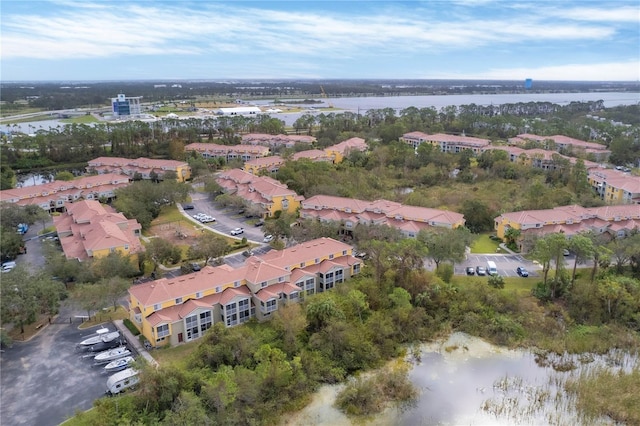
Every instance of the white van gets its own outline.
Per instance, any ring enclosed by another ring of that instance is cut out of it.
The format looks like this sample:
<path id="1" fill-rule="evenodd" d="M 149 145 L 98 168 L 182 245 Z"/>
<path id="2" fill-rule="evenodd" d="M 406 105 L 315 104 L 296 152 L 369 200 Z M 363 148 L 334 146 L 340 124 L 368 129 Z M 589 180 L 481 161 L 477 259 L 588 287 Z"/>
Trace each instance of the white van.
<path id="1" fill-rule="evenodd" d="M 498 273 L 496 263 L 493 261 L 487 261 L 487 274 L 490 275 L 497 275 Z"/>
<path id="2" fill-rule="evenodd" d="M 131 368 L 129 368 L 114 374 L 109 377 L 107 381 L 107 389 L 106 393 L 110 395 L 116 395 L 135 385 L 139 382 L 138 371 Z"/>

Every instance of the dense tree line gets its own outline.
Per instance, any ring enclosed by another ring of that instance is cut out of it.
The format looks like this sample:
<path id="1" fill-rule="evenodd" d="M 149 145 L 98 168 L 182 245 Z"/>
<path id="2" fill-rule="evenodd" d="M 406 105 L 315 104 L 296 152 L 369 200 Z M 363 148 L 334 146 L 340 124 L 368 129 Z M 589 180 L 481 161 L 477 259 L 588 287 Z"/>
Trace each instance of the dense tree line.
<path id="1" fill-rule="evenodd" d="M 612 150 L 612 161 L 617 164 L 633 163 L 640 158 L 639 130 L 637 126 L 629 128 L 585 116 L 585 112 L 602 111 L 602 105 L 598 101 L 561 106 L 545 103 L 507 104 L 493 107 L 470 105 L 444 107 L 439 112 L 434 108 L 406 108 L 397 113 L 391 108 L 371 110 L 358 114 L 352 112 L 309 114 L 302 115 L 293 125 L 295 132 L 315 135 L 320 149 L 350 137 L 360 136 L 385 146 L 392 145 L 403 134 L 410 131 L 433 133 L 442 132 L 471 135 L 501 140 L 526 132 L 544 135 L 560 134 L 600 142 Z M 10 181 L 10 170 L 22 170 L 82 163 L 99 156 L 139 157 L 185 159 L 184 145 L 192 142 L 209 141 L 225 144 L 238 144 L 241 133 L 254 132 L 277 134 L 285 132 L 283 122 L 267 115 L 256 117 L 241 116 L 212 118 L 168 119 L 151 123 L 136 121 L 117 123 L 99 123 L 95 125 L 73 124 L 47 131 L 33 127 L 33 135 L 12 135 L 10 144 L 2 144 L 0 156 L 4 167 L 3 176 L 5 187 Z M 624 110 L 617 110 L 617 115 L 624 115 Z M 549 118 L 540 121 L 532 118 Z"/>

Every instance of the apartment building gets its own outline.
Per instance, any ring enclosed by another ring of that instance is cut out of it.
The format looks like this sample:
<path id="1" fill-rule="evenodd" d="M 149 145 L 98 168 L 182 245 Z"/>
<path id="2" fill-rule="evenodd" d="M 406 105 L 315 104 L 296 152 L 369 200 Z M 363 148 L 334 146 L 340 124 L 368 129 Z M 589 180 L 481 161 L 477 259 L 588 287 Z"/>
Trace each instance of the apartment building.
<path id="1" fill-rule="evenodd" d="M 276 173 L 281 166 L 285 164 L 285 160 L 281 157 L 276 155 L 277 156 L 270 156 L 262 157 L 251 160 L 244 163 L 243 168 L 245 172 L 257 175 L 264 170 L 270 173 Z"/>
<path id="2" fill-rule="evenodd" d="M 384 225 L 398 229 L 407 237 L 416 237 L 421 229 L 432 227 L 456 228 L 465 224 L 463 215 L 455 212 L 412 206 L 403 205 L 399 203 L 386 200 L 378 200 L 371 202 L 348 198 L 323 195 L 316 195 L 301 202 L 300 218 L 317 219 L 322 221 L 341 222 L 347 231 L 352 231 L 359 225 Z"/>
<path id="3" fill-rule="evenodd" d="M 559 160 L 565 160 L 574 165 L 578 158 L 562 155 L 555 151 L 546 150 L 538 148 L 530 149 L 525 149 L 514 146 L 488 146 L 481 151 L 484 152 L 490 150 L 499 150 L 507 153 L 510 162 L 511 162 L 545 170 L 554 170 L 560 166 Z M 599 164 L 588 160 L 583 160 L 586 168 L 599 167 Z"/>
<path id="4" fill-rule="evenodd" d="M 294 213 L 298 210 L 301 201 L 304 197 L 298 195 L 292 190 L 288 189 L 287 185 L 283 184 L 272 178 L 264 176 L 257 176 L 239 169 L 232 169 L 230 170 L 221 172 L 216 179 L 217 183 L 222 187 L 225 193 L 235 195 L 243 199 L 248 206 L 254 207 L 258 210 L 262 211 L 265 217 L 270 217 L 274 216 L 276 211 L 281 211 L 290 213 Z"/>
<path id="5" fill-rule="evenodd" d="M 609 169 L 598 167 L 588 169 L 588 179 L 589 183 L 594 189 L 599 196 L 609 204 L 640 204 L 640 176 L 634 176 L 629 173 L 613 169 Z"/>
<path id="6" fill-rule="evenodd" d="M 342 162 L 351 152 L 356 151 L 364 152 L 368 150 L 368 146 L 365 140 L 357 137 L 354 137 L 328 147 L 323 150 L 333 159 L 333 163 L 337 164 Z"/>
<path id="7" fill-rule="evenodd" d="M 311 150 L 307 150 L 298 152 L 292 155 L 291 160 L 296 161 L 303 159 L 307 159 L 313 162 L 334 162 L 334 156 L 330 155 L 326 151 L 315 149 Z"/>
<path id="8" fill-rule="evenodd" d="M 177 182 L 184 182 L 191 179 L 191 169 L 188 163 L 182 161 L 170 160 L 150 159 L 142 157 L 135 159 L 131 159 L 116 157 L 99 157 L 89 161 L 86 168 L 88 172 L 95 172 L 99 174 L 114 173 L 124 174 L 132 178 L 137 175 L 144 179 L 150 179 L 154 176 L 159 179 L 164 178 L 165 173 L 170 172 L 175 173 Z"/>
<path id="9" fill-rule="evenodd" d="M 4 190 L 0 191 L 0 202 L 14 203 L 21 206 L 36 205 L 49 212 L 64 211 L 69 204 L 79 200 L 111 200 L 115 195 L 115 190 L 129 185 L 130 181 L 129 177 L 122 174 L 109 173 L 98 175 L 87 176 L 68 181 L 56 181 L 39 185 Z"/>
<path id="10" fill-rule="evenodd" d="M 117 212 L 110 206 L 102 204 L 94 200 L 83 200 L 69 205 L 64 213 L 53 217 L 53 222 L 64 254 L 67 259 L 75 259 L 83 261 L 93 258 L 105 257 L 113 252 L 118 252 L 124 255 L 133 256 L 145 250 L 140 241 L 141 225 L 134 219 L 128 219 L 122 214 Z"/>
<path id="11" fill-rule="evenodd" d="M 587 208 L 576 205 L 563 206 L 544 210 L 529 210 L 505 213 L 494 219 L 494 226 L 497 236 L 504 239 L 506 231 L 510 228 L 521 230 L 521 240 L 527 235 L 542 235 L 559 232 L 570 236 L 589 231 L 599 234 L 607 233 L 612 237 L 623 237 L 634 230 L 640 230 L 640 204 L 621 205 Z"/>
<path id="12" fill-rule="evenodd" d="M 227 162 L 239 159 L 244 162 L 267 156 L 270 154 L 269 148 L 265 146 L 251 145 L 221 145 L 210 143 L 193 143 L 185 146 L 185 153 L 194 152 L 199 154 L 206 159 L 213 158 L 222 158 Z"/>
<path id="13" fill-rule="evenodd" d="M 250 257 L 242 266 L 235 268 L 225 265 L 215 267 L 207 266 L 200 271 L 175 278 L 164 278 L 129 288 L 130 319 L 153 346 L 174 345 L 198 339 L 214 324 L 220 322 L 229 327 L 244 323 L 253 318 L 261 321 L 266 320 L 281 307 L 288 303 L 296 303 L 306 296 L 331 289 L 360 272 L 363 263 L 353 256 L 353 248 L 347 244 L 328 238 L 320 238 L 282 250 L 271 251 L 264 255 Z"/>
<path id="14" fill-rule="evenodd" d="M 596 161 L 606 161 L 612 151 L 607 150 L 605 145 L 579 140 L 562 135 L 542 136 L 531 134 L 520 134 L 513 138 L 508 139 L 509 144 L 514 145 L 523 145 L 530 141 L 536 142 L 542 145 L 544 149 L 548 149 L 575 154 L 579 154 L 591 156 Z"/>
<path id="15" fill-rule="evenodd" d="M 428 134 L 418 131 L 405 133 L 399 140 L 410 145 L 416 150 L 420 144 L 428 143 L 435 147 L 439 148 L 441 152 L 458 153 L 465 149 L 471 149 L 476 155 L 480 155 L 483 150 L 490 145 L 490 140 L 486 139 L 464 136 L 441 134 Z"/>
<path id="16" fill-rule="evenodd" d="M 253 145 L 262 145 L 270 147 L 282 147 L 291 148 L 298 144 L 302 144 L 310 146 L 316 142 L 316 138 L 308 135 L 286 135 L 282 134 L 276 135 L 251 133 L 249 134 L 242 135 L 242 144 Z"/>

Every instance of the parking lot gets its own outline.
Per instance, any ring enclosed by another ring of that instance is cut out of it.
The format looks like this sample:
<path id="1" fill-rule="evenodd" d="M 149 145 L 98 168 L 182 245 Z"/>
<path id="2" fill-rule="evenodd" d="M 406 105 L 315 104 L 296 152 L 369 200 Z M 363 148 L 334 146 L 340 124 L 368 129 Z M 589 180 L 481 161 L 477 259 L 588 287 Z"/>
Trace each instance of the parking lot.
<path id="1" fill-rule="evenodd" d="M 103 366 L 94 366 L 92 357 L 82 358 L 85 353 L 76 350 L 76 344 L 94 333 L 99 326 L 79 331 L 77 323 L 70 325 L 68 319 L 73 311 L 63 310 L 57 321 L 43 329 L 37 336 L 26 342 L 16 342 L 1 354 L 2 376 L 1 374 L 2 404 L 0 425 L 58 425 L 76 412 L 92 408 L 94 400 L 105 395 L 107 374 L 103 373 Z M 114 324 L 105 324 L 111 331 L 115 330 Z"/>
<path id="2" fill-rule="evenodd" d="M 525 259 L 520 255 L 504 255 L 482 254 L 468 254 L 466 260 L 460 263 L 455 265 L 455 274 L 464 275 L 467 267 L 487 266 L 487 261 L 495 261 L 499 275 L 506 277 L 511 277 L 518 276 L 516 269 L 519 265 L 525 267 L 529 273 L 529 277 L 534 277 L 539 276 L 541 269 L 539 266 L 530 261 Z"/>

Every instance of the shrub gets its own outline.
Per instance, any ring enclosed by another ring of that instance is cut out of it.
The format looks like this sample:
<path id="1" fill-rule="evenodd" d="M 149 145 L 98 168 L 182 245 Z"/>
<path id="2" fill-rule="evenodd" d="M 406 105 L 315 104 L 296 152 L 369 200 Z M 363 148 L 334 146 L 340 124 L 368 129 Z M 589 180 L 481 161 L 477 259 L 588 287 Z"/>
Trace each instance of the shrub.
<path id="1" fill-rule="evenodd" d="M 128 318 L 123 320 L 124 325 L 125 325 L 134 336 L 136 336 L 140 335 L 140 332 L 134 324 L 133 324 Z"/>
<path id="2" fill-rule="evenodd" d="M 493 287 L 499 289 L 503 289 L 505 285 L 504 278 L 500 275 L 490 275 L 488 279 L 488 284 Z"/>
<path id="3" fill-rule="evenodd" d="M 453 278 L 454 270 L 453 265 L 446 263 L 442 263 L 444 264 L 440 264 L 436 271 L 436 275 L 441 278 L 444 282 L 449 283 L 450 283 L 452 276 Z"/>

